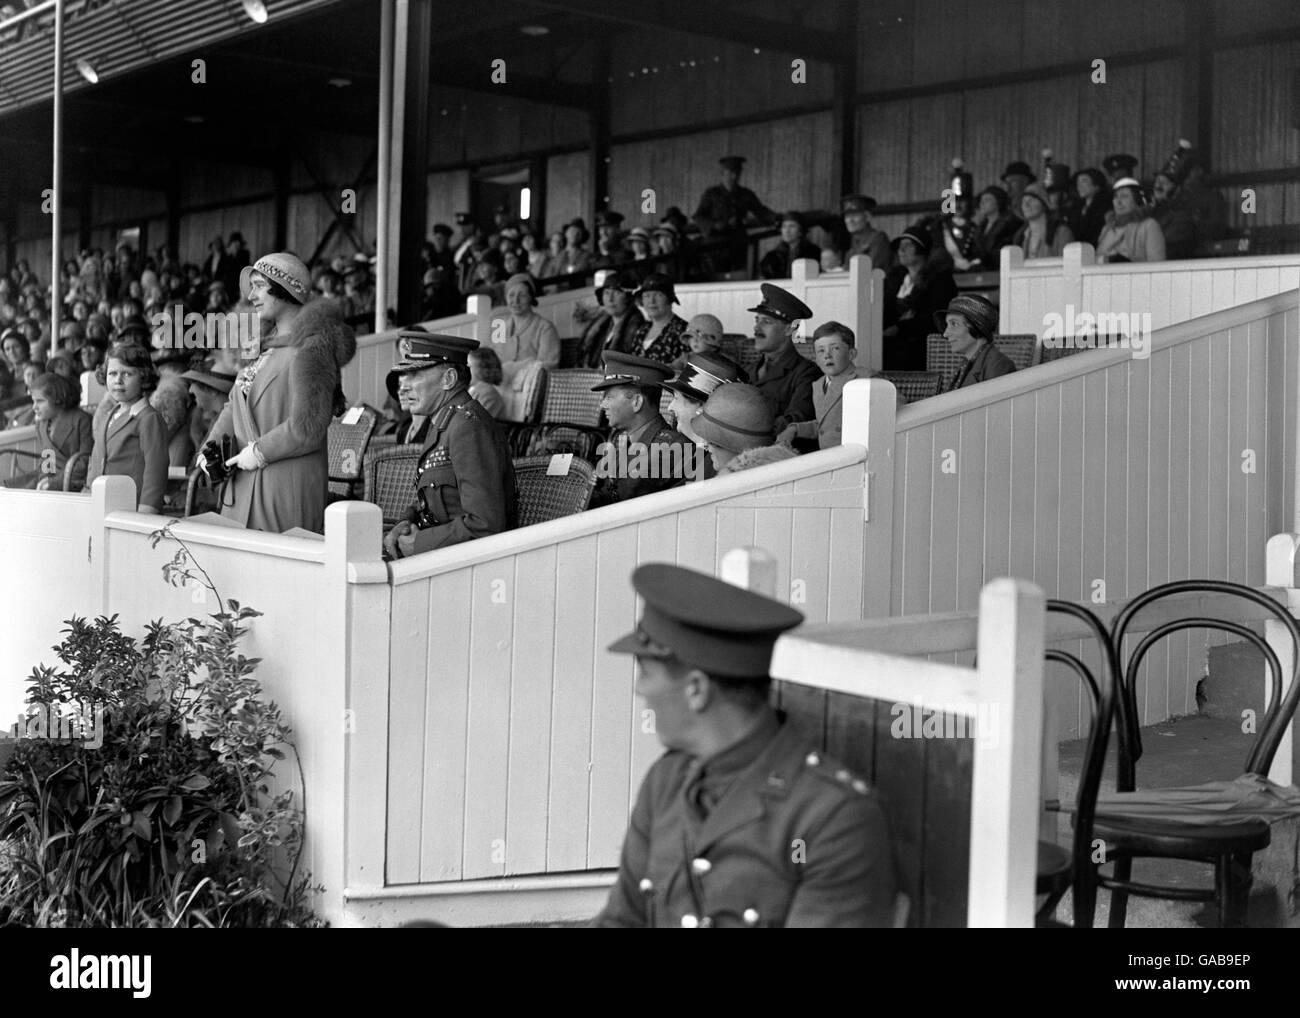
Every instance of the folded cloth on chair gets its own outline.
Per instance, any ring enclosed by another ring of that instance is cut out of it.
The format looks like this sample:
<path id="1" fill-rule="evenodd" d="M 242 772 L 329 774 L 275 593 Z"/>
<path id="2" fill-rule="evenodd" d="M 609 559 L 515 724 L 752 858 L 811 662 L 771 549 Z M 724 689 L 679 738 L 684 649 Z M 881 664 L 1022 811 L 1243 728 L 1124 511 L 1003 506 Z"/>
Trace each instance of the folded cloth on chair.
<path id="1" fill-rule="evenodd" d="M 1149 789 L 1130 792 L 1101 792 L 1097 797 L 1096 814 L 1098 822 L 1111 818 L 1127 817 L 1178 822 L 1201 825 L 1234 824 L 1250 817 L 1267 818 L 1300 815 L 1300 789 L 1280 786 L 1258 775 L 1244 774 L 1230 781 L 1216 781 L 1194 786 Z"/>

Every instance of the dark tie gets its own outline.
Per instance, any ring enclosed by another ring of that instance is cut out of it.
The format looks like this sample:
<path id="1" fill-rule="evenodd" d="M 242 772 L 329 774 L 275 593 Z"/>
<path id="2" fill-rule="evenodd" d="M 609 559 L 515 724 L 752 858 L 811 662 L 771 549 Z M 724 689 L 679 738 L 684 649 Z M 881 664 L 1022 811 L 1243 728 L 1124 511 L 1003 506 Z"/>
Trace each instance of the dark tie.
<path id="1" fill-rule="evenodd" d="M 823 381 L 822 391 L 824 396 L 828 393 L 829 383 L 829 378 L 824 378 Z"/>
<path id="2" fill-rule="evenodd" d="M 958 389 L 963 383 L 973 367 L 973 361 L 966 361 L 962 367 L 955 374 L 949 386 L 947 391 L 952 391 Z"/>
<path id="3" fill-rule="evenodd" d="M 763 380 L 767 375 L 771 366 L 771 362 L 769 358 L 765 356 L 758 367 L 757 376 L 758 380 Z"/>

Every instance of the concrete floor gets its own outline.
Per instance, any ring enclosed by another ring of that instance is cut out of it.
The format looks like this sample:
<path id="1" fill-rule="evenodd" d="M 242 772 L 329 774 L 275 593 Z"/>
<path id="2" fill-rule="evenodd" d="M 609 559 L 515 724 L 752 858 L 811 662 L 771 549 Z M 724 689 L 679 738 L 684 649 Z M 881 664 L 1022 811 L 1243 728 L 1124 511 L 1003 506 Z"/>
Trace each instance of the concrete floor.
<path id="1" fill-rule="evenodd" d="M 1142 729 L 1143 754 L 1137 765 L 1138 785 L 1144 788 L 1197 784 L 1240 776 L 1254 737 L 1243 733 L 1240 716 L 1210 716 L 1194 715 Z M 1293 819 L 1274 823 L 1271 846 L 1255 855 L 1254 878 L 1248 922 L 1249 926 L 1300 928 L 1300 868 L 1297 864 L 1299 821 Z M 1214 905 L 1129 897 L 1126 926 L 1133 928 L 1188 928 L 1217 926 Z M 1213 887 L 1213 873 L 1210 865 L 1151 859 L 1134 861 L 1133 878 L 1140 881 L 1191 887 Z M 1060 754 L 1061 802 L 1074 802 L 1085 747 L 1082 740 L 1062 744 Z M 1105 927 L 1108 917 L 1110 892 L 1099 891 L 1095 926 Z M 1113 738 L 1102 789 L 1114 789 L 1114 743 Z M 1068 847 L 1071 827 L 1068 817 L 1061 817 L 1057 841 Z M 1070 895 L 1065 896 L 1057 915 L 1067 922 L 1072 918 Z"/>

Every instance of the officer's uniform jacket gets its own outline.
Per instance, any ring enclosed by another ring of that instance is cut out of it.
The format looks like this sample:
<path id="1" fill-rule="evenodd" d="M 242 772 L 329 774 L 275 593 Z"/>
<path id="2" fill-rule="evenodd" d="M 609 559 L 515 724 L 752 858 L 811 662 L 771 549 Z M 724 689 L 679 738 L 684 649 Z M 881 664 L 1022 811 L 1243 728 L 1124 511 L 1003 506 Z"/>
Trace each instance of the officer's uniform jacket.
<path id="1" fill-rule="evenodd" d="M 775 429 L 778 434 L 789 424 L 816 419 L 811 385 L 824 376 L 814 363 L 804 357 L 791 345 L 764 368 L 763 361 L 755 370 L 756 379 L 754 383 L 766 400 L 775 418 Z"/>
<path id="2" fill-rule="evenodd" d="M 837 927 L 886 926 L 891 923 L 895 890 L 894 870 L 886 820 L 876 793 L 862 780 L 817 750 L 814 741 L 793 723 L 774 713 L 757 731 L 703 765 L 683 752 L 669 751 L 652 766 L 642 784 L 625 839 L 617 881 L 595 925 L 608 927 L 755 926 Z M 720 795 L 703 816 L 696 802 L 711 767 L 725 768 L 729 755 L 740 768 L 734 778 L 724 772 Z"/>
<path id="3" fill-rule="evenodd" d="M 601 489 L 592 500 L 599 505 L 617 502 L 683 485 L 687 471 L 694 473 L 696 468 L 685 466 L 694 462 L 699 453 L 698 447 L 666 422 L 661 415 L 657 414 L 635 432 L 616 432 L 610 451 L 614 465 L 644 465 L 646 473 L 656 473 L 660 476 L 650 476 L 602 478 Z M 659 468 L 678 467 L 682 468 L 677 476 L 662 476 L 669 471 Z M 646 453 L 638 454 L 637 446 L 648 446 Z M 673 452 L 671 446 L 680 446 L 679 452 Z"/>
<path id="4" fill-rule="evenodd" d="M 463 388 L 455 390 L 448 401 L 430 419 L 425 446 L 417 466 L 416 499 L 406 518 L 420 526 L 421 509 L 427 512 L 426 524 L 415 533 L 415 549 L 417 553 L 509 530 L 517 525 L 516 492 L 512 459 L 496 420 Z"/>
<path id="5" fill-rule="evenodd" d="M 694 217 L 695 221 L 706 235 L 725 233 L 745 228 L 747 217 L 753 216 L 760 224 L 766 224 L 776 220 L 777 214 L 763 205 L 752 190 L 739 186 L 729 191 L 724 185 L 714 185 L 705 190 Z"/>

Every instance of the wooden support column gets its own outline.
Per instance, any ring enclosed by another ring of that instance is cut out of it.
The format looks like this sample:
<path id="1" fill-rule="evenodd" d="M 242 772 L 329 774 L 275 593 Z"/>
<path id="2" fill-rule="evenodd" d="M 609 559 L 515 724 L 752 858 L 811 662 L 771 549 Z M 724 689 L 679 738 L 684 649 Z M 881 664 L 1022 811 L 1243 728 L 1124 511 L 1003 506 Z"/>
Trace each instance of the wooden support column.
<path id="1" fill-rule="evenodd" d="M 607 35 L 603 35 L 597 40 L 593 72 L 595 97 L 589 112 L 590 138 L 591 142 L 589 178 L 592 189 L 592 210 L 591 233 L 595 236 L 595 221 L 597 216 L 608 208 L 609 177 L 611 140 L 611 99 L 612 87 L 609 81 L 609 40 Z"/>
<path id="2" fill-rule="evenodd" d="M 426 218 L 430 79 L 430 61 L 432 49 L 432 0 L 409 0 L 405 36 L 404 101 L 402 127 L 402 150 L 398 252 L 398 287 L 397 304 L 398 322 L 405 323 L 419 322 L 422 274 L 419 252 L 425 237 Z"/>
<path id="3" fill-rule="evenodd" d="M 846 51 L 833 65 L 834 90 L 833 115 L 833 164 L 838 175 L 838 195 L 851 194 L 859 191 L 858 170 L 857 106 L 856 97 L 858 90 L 858 48 L 856 44 L 858 29 L 858 0 L 840 0 L 840 37 L 851 42 Z"/>
<path id="4" fill-rule="evenodd" d="M 182 172 L 179 160 L 174 157 L 169 164 L 168 181 L 166 189 L 166 245 L 170 246 L 179 259 L 180 247 L 180 217 Z M 142 266 L 147 252 L 142 250 L 139 254 Z"/>
<path id="5" fill-rule="evenodd" d="M 1184 9 L 1185 25 L 1184 29 L 1185 49 L 1183 81 L 1183 136 L 1187 137 L 1201 156 L 1210 164 L 1213 129 L 1213 50 L 1214 14 L 1212 0 L 1189 0 Z"/>

